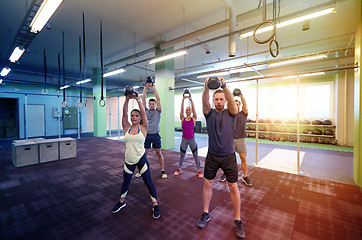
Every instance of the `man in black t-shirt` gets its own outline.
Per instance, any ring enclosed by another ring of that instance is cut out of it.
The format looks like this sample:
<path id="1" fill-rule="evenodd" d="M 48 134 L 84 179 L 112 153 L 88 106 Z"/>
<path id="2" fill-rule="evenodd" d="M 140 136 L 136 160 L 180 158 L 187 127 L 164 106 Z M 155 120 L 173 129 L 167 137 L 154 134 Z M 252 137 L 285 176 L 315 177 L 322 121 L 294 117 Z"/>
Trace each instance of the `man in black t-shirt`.
<path id="1" fill-rule="evenodd" d="M 240 210 L 240 193 L 237 185 L 238 177 L 238 170 L 235 153 L 233 146 L 233 139 L 237 109 L 232 93 L 228 88 L 223 77 L 219 77 L 222 89 L 216 90 L 213 95 L 213 101 L 216 109 L 212 109 L 209 100 L 209 89 L 207 85 L 208 78 L 205 81 L 205 87 L 202 95 L 203 111 L 206 119 L 209 141 L 208 151 L 205 162 L 204 174 L 205 180 L 203 190 L 203 212 L 196 225 L 202 230 L 210 219 L 209 208 L 212 196 L 212 189 L 216 174 L 219 168 L 223 170 L 227 179 L 235 215 L 234 220 L 234 224 L 237 237 L 241 238 L 245 238 L 245 231 L 241 221 Z M 227 103 L 227 109 L 225 109 L 225 103 Z"/>

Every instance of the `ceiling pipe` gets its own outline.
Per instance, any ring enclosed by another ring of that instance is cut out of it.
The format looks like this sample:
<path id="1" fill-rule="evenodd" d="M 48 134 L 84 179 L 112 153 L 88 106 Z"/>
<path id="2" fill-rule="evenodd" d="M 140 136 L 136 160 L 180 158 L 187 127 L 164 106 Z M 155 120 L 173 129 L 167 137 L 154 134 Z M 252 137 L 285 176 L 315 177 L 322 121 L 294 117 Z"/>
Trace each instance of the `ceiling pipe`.
<path id="1" fill-rule="evenodd" d="M 224 0 L 224 1 L 228 8 L 229 16 L 229 34 L 230 32 L 229 39 L 229 57 L 234 57 L 236 52 L 236 33 L 232 33 L 236 31 L 236 14 L 235 7 L 232 1 L 230 0 Z"/>

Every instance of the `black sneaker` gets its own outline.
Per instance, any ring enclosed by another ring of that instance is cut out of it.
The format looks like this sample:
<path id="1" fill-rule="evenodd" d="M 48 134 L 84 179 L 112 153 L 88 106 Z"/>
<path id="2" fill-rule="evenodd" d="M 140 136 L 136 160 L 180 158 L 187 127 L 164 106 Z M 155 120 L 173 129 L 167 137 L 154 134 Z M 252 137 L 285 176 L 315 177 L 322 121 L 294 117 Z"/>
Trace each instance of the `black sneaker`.
<path id="1" fill-rule="evenodd" d="M 241 220 L 234 220 L 235 232 L 237 237 L 240 238 L 245 238 L 245 231 L 242 223 Z"/>
<path id="2" fill-rule="evenodd" d="M 160 216 L 160 210 L 158 205 L 155 205 L 155 207 L 154 205 L 152 209 L 153 213 L 153 218 L 158 219 Z"/>
<path id="3" fill-rule="evenodd" d="M 126 206 L 126 202 L 124 200 L 122 204 L 120 201 L 117 201 L 116 205 L 112 208 L 112 213 L 116 213 L 121 209 Z"/>
<path id="4" fill-rule="evenodd" d="M 252 186 L 252 184 L 249 178 L 247 177 L 243 177 L 242 182 L 243 180 L 244 184 L 246 184 L 248 186 Z"/>
<path id="5" fill-rule="evenodd" d="M 219 179 L 220 182 L 224 182 L 226 179 L 226 178 L 225 174 L 222 174 L 222 175 Z"/>
<path id="6" fill-rule="evenodd" d="M 161 177 L 162 179 L 166 179 L 167 178 L 167 174 L 166 171 L 161 171 Z"/>
<path id="7" fill-rule="evenodd" d="M 197 223 L 197 227 L 203 229 L 206 225 L 209 220 L 210 220 L 210 216 L 209 213 L 203 212 L 200 218 Z"/>

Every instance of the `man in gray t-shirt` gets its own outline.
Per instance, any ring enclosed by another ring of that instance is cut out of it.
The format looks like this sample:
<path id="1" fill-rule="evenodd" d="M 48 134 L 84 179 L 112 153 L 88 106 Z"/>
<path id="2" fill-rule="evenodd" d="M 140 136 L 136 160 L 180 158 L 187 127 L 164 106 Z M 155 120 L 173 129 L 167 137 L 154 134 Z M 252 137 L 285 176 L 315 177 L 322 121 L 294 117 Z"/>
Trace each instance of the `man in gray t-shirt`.
<path id="1" fill-rule="evenodd" d="M 167 176 L 164 166 L 164 159 L 163 155 L 161 151 L 161 138 L 159 134 L 159 124 L 162 110 L 160 98 L 156 88 L 155 84 L 146 84 L 143 90 L 142 101 L 145 108 L 146 115 L 148 122 L 148 128 L 147 135 L 145 141 L 145 146 L 147 156 L 150 149 L 152 147 L 156 153 L 160 164 L 161 172 L 161 177 L 165 179 Z M 152 98 L 149 101 L 149 107 L 147 108 L 146 106 L 147 88 L 152 88 L 156 99 Z M 135 177 L 140 176 L 139 174 Z"/>

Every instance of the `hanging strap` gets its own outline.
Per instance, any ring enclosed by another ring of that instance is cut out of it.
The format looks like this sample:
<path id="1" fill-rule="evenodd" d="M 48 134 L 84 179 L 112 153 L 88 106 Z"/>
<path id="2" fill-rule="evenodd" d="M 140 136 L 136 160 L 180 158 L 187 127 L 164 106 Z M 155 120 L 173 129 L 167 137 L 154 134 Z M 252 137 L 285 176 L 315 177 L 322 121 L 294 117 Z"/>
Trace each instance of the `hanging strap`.
<path id="1" fill-rule="evenodd" d="M 48 92 L 46 85 L 47 69 L 46 59 L 46 55 L 45 48 L 43 51 L 44 55 L 43 53 L 44 57 L 44 87 L 42 91 L 43 94 L 47 94 Z"/>
<path id="2" fill-rule="evenodd" d="M 64 51 L 65 53 L 64 44 L 64 32 L 62 32 L 62 56 L 63 70 L 62 68 L 63 76 L 63 86 L 65 86 L 65 56 L 63 55 L 65 55 Z M 63 92 L 63 100 L 62 104 L 61 104 L 63 108 L 66 108 L 67 107 L 67 103 L 65 99 L 66 90 L 64 87 Z"/>
<path id="3" fill-rule="evenodd" d="M 79 70 L 80 82 L 82 79 L 82 67 L 81 50 L 81 39 L 79 36 Z M 80 83 L 80 99 L 77 105 L 79 109 L 84 107 L 84 103 L 82 101 L 82 83 Z"/>
<path id="4" fill-rule="evenodd" d="M 105 102 L 103 92 L 103 85 L 104 81 L 103 74 L 103 52 L 102 35 L 102 20 L 100 23 L 100 53 L 101 57 L 100 55 L 101 63 L 101 98 L 99 102 L 99 104 L 102 108 L 103 107 L 105 106 Z"/>

